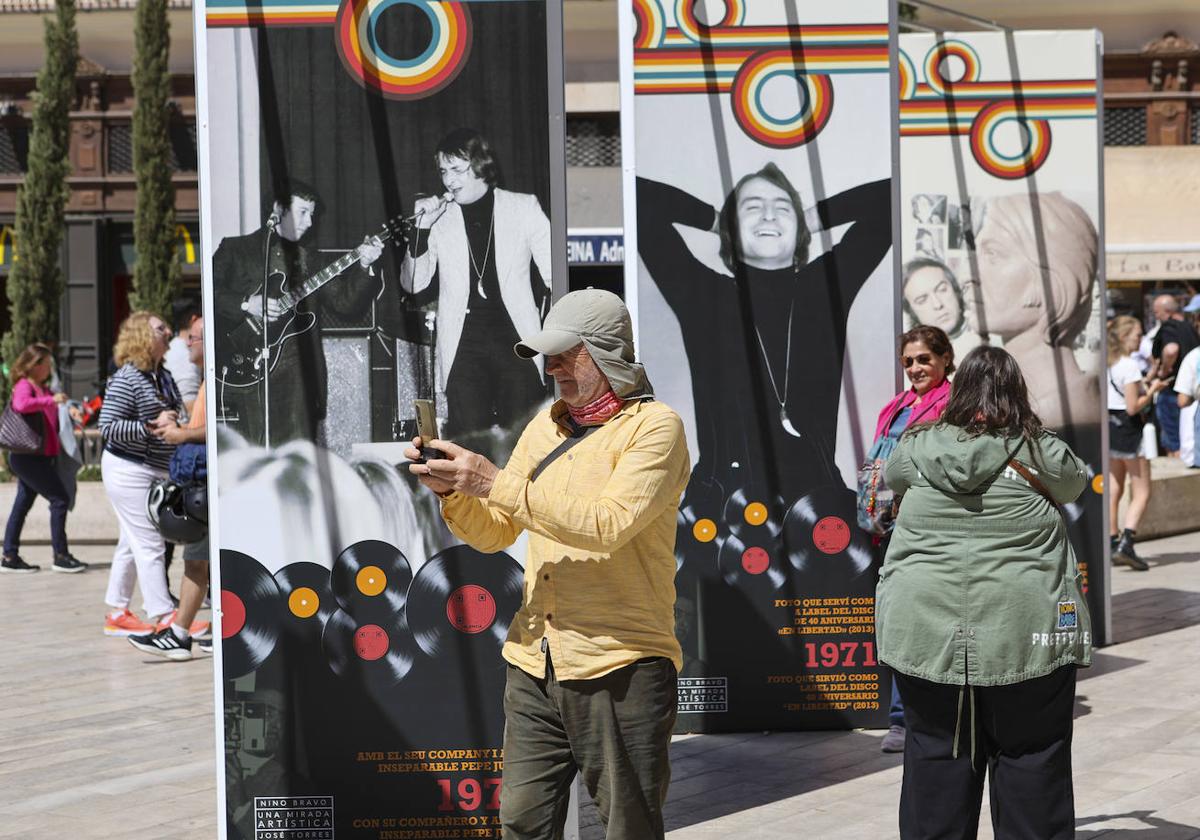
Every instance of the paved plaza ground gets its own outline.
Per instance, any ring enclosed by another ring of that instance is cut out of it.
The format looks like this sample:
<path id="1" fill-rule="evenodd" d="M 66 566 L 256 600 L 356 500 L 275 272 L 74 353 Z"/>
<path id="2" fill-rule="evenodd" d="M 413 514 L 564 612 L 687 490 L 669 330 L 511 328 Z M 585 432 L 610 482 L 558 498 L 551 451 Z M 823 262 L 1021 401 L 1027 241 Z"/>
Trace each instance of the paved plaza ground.
<path id="1" fill-rule="evenodd" d="M 139 654 L 123 640 L 102 636 L 103 594 L 112 546 L 79 546 L 75 553 L 95 566 L 85 575 L 0 576 L 0 693 L 5 711 L 0 727 L 0 837 L 28 840 L 130 837 L 211 840 L 216 834 L 212 664 L 208 656 L 177 664 Z M 1114 570 L 1114 644 L 1100 651 L 1079 682 L 1074 756 L 1079 838 L 1114 840 L 1185 840 L 1200 835 L 1200 540 L 1200 534 L 1157 540 L 1142 547 L 1153 568 L 1148 573 Z M 895 838 L 902 758 L 878 753 L 881 731 L 817 733 L 762 733 L 678 738 L 673 748 L 674 775 L 666 820 L 673 840 L 692 838 Z M 593 811 L 585 806 L 583 838 L 600 838 Z M 32 546 L 23 553 L 31 562 L 50 563 L 47 546 Z M 990 838 L 985 804 L 983 837 Z"/>

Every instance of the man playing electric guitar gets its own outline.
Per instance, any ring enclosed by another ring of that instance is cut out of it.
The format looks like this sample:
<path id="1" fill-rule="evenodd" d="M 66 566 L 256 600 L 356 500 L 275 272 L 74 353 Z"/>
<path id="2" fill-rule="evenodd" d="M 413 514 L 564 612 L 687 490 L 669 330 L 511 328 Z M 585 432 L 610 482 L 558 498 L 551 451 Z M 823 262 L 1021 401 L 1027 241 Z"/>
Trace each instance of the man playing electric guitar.
<path id="1" fill-rule="evenodd" d="M 320 317 L 324 311 L 352 317 L 369 306 L 374 290 L 366 271 L 382 254 L 383 242 L 377 237 L 367 237 L 355 251 L 359 259 L 347 272 L 308 296 L 305 285 L 324 268 L 320 254 L 303 242 L 320 209 L 319 198 L 312 189 L 294 180 L 288 189 L 277 195 L 269 222 L 254 233 L 223 239 L 214 255 L 213 264 L 217 341 L 216 387 L 211 390 L 220 416 L 251 444 L 277 446 L 293 439 L 316 440 L 318 427 L 326 415 L 326 364 L 320 336 Z M 290 337 L 275 344 L 277 332 L 291 322 L 299 326 L 283 332 Z M 272 347 L 266 359 L 262 355 L 264 331 Z M 264 401 L 269 404 L 269 417 L 264 410 Z"/>

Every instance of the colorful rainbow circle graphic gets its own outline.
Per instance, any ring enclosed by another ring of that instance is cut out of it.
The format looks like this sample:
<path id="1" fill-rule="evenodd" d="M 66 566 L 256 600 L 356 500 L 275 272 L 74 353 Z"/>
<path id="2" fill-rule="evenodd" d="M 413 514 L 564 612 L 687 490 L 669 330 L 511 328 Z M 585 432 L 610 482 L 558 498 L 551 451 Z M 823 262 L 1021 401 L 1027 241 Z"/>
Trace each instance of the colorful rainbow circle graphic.
<path id="1" fill-rule="evenodd" d="M 972 47 L 962 41 L 948 40 L 936 43 L 927 53 L 924 64 L 925 78 L 930 88 L 940 94 L 946 94 L 948 88 L 958 84 L 978 82 L 981 68 L 980 59 Z M 964 63 L 965 71 L 961 78 L 951 80 L 942 76 L 942 62 L 949 57 L 957 57 Z"/>
<path id="2" fill-rule="evenodd" d="M 635 49 L 654 49 L 660 47 L 664 42 L 667 28 L 665 14 L 659 0 L 633 0 L 633 9 L 636 22 L 636 30 L 634 40 Z"/>
<path id="3" fill-rule="evenodd" d="M 904 50 L 898 50 L 899 59 L 898 64 L 899 96 L 900 100 L 909 100 L 915 96 L 917 85 L 915 69 L 912 60 Z"/>
<path id="4" fill-rule="evenodd" d="M 337 15 L 336 38 L 339 54 L 349 73 L 365 87 L 378 92 L 386 98 L 400 100 L 420 99 L 431 95 L 453 81 L 465 65 L 472 41 L 471 19 L 464 4 L 450 0 L 344 0 Z M 396 5 L 414 6 L 425 14 L 431 25 L 430 43 L 421 54 L 411 58 L 398 59 L 383 51 L 376 35 L 377 26 L 385 11 Z"/>
<path id="5" fill-rule="evenodd" d="M 721 19 L 714 24 L 706 24 L 699 20 L 695 12 L 696 6 L 703 0 L 676 0 L 675 12 L 677 27 L 694 42 L 701 43 L 707 39 L 707 30 L 714 26 L 740 26 L 744 19 L 746 0 L 723 0 L 725 7 L 725 12 Z"/>
<path id="6" fill-rule="evenodd" d="M 793 148 L 804 144 L 815 138 L 828 122 L 833 106 L 833 87 L 828 75 L 805 75 L 797 72 L 794 55 L 789 50 L 773 50 L 756 54 L 743 64 L 734 79 L 731 92 L 733 111 L 740 126 L 753 138 L 764 145 L 775 148 Z M 765 83 L 777 75 L 787 75 L 795 79 L 804 95 L 802 104 L 797 113 L 781 118 L 768 113 L 760 99 Z"/>
<path id="7" fill-rule="evenodd" d="M 1022 114 L 1014 101 L 997 101 L 988 105 L 980 111 L 973 122 L 970 134 L 970 144 L 974 158 L 983 169 L 995 177 L 1007 180 L 1023 179 L 1040 168 L 1049 156 L 1051 145 L 1051 134 L 1049 122 L 1043 119 L 1034 119 Z M 1002 123 L 1013 119 L 1027 131 L 1027 141 L 1022 151 L 1015 155 L 1005 155 L 995 148 L 994 131 Z"/>

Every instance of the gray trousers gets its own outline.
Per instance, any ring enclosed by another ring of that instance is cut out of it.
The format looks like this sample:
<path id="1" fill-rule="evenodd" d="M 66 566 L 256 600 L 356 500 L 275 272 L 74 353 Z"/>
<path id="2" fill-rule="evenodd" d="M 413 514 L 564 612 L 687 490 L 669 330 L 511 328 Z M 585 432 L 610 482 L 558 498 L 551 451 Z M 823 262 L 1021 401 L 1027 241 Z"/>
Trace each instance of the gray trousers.
<path id="1" fill-rule="evenodd" d="M 504 840 L 560 840 L 563 836 L 570 785 L 577 771 L 597 806 L 608 840 L 660 840 L 664 837 L 663 810 L 670 779 L 669 746 L 677 708 L 676 669 L 665 657 L 639 661 L 596 679 L 558 682 L 548 661 L 547 677 L 541 680 L 509 665 L 504 703 L 506 717 L 501 815 Z"/>

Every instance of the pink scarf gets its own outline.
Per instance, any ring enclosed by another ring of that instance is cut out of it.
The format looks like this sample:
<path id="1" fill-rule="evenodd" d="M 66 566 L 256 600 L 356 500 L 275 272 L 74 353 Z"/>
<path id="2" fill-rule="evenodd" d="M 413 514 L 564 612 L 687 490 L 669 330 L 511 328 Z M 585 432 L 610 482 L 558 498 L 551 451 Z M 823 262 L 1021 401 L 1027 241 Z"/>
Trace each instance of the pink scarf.
<path id="1" fill-rule="evenodd" d="M 625 401 L 616 396 L 611 389 L 600 397 L 584 406 L 577 408 L 568 406 L 568 411 L 577 426 L 594 426 L 601 425 L 615 415 L 623 406 Z"/>

